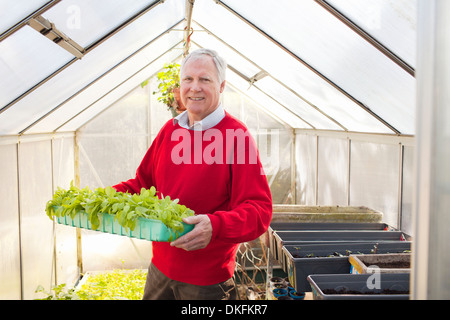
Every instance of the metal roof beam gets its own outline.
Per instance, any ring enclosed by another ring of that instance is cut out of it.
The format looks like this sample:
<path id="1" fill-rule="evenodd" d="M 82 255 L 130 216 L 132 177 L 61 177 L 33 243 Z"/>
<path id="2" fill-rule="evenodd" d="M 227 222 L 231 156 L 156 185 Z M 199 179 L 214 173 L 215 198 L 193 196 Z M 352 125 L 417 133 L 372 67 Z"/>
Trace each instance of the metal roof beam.
<path id="1" fill-rule="evenodd" d="M 313 108 L 325 117 L 327 118 L 341 128 L 346 131 L 347 129 L 343 125 L 323 111 L 318 107 L 305 98 L 297 92 L 291 88 L 282 81 L 276 78 L 254 62 L 245 56 L 240 52 L 231 46 L 219 37 L 194 20 L 195 23 L 204 31 L 219 41 L 234 52 L 260 70 L 265 73 L 259 74 L 257 81 L 263 78 L 259 76 L 267 75 L 266 74 L 297 97 Z M 236 69 L 232 70 L 239 75 L 252 85 L 252 78 L 247 77 Z M 299 116 L 295 115 L 304 121 L 306 121 Z M 257 77 L 255 75 L 253 78 Z"/>
<path id="2" fill-rule="evenodd" d="M 277 46 L 313 72 L 318 76 L 340 92 L 359 106 L 391 130 L 395 132 L 396 134 L 400 134 L 400 131 L 393 126 L 371 110 L 370 108 L 350 94 L 338 85 L 298 56 L 294 53 L 288 49 L 282 44 L 257 26 L 253 23 L 240 14 L 226 4 L 219 0 L 215 0 L 216 3 L 222 6 L 244 22 L 260 33 L 262 35 Z"/>
<path id="3" fill-rule="evenodd" d="M 263 70 L 259 72 L 251 78 L 248 77 L 231 65 L 227 64 L 227 68 L 234 72 L 240 77 L 250 84 L 249 90 L 252 86 L 255 88 L 289 112 L 295 117 L 299 118 L 302 121 L 308 125 L 313 129 L 316 128 L 302 117 L 294 112 L 288 107 L 283 104 L 275 98 L 265 92 L 257 86 L 253 84 L 266 76 L 270 76 L 270 74 Z M 270 112 L 263 108 L 262 108 L 264 112 L 269 113 L 273 117 L 279 122 L 289 127 L 292 127 L 276 115 Z M 253 101 L 258 105 L 262 105 L 261 104 L 231 84 L 236 90 L 247 97 Z M 194 42 L 198 47 L 203 48 L 199 44 Z M 227 82 L 227 86 L 231 83 Z"/>
<path id="4" fill-rule="evenodd" d="M 27 24 L 30 20 L 39 16 L 60 2 L 62 1 L 60 0 L 54 0 L 48 2 L 43 6 L 28 16 L 0 35 L 0 42 L 2 41 L 20 29 Z"/>
<path id="5" fill-rule="evenodd" d="M 165 0 L 157 0 L 155 1 L 154 1 L 132 17 L 111 31 L 103 37 L 86 48 L 87 53 L 88 52 L 92 50 L 117 33 L 138 19 L 147 13 L 158 5 L 164 3 Z"/>
<path id="6" fill-rule="evenodd" d="M 47 117 L 52 113 L 77 96 L 82 93 L 88 88 L 104 77 L 106 76 L 121 65 L 135 56 L 140 52 L 169 32 L 176 26 L 180 24 L 183 21 L 181 20 L 174 25 L 166 30 L 130 55 L 121 61 L 111 68 L 94 80 L 88 84 L 66 99 L 47 113 L 19 132 L 20 135 L 24 134 L 28 130 L 30 129 L 39 122 Z M 172 47 L 163 53 L 164 54 L 174 49 L 176 47 Z M 138 71 L 133 76 L 139 72 L 144 68 L 151 64 L 151 62 Z M 58 128 L 53 131 L 58 131 L 59 127 Z M 128 80 L 127 79 L 121 83 L 121 84 Z M 180 44 L 180 42 L 175 45 L 176 46 Z"/>
<path id="7" fill-rule="evenodd" d="M 122 81 L 117 85 L 104 94 L 99 98 L 87 106 L 82 110 L 59 126 L 51 132 L 55 133 L 61 128 L 81 114 L 93 106 L 102 99 L 128 81 L 138 74 L 140 72 L 152 64 L 166 54 L 172 50 L 178 49 L 176 47 L 182 42 L 179 42 L 170 48 L 166 51 L 142 67 L 136 72 L 126 79 Z M 83 126 L 95 119 L 95 118 L 113 105 L 111 105 L 106 108 L 84 123 L 74 131 L 77 131 Z M 149 77 L 150 78 L 154 77 L 159 71 Z M 133 89 L 131 91 L 124 94 L 124 96 L 130 93 Z M 177 59 L 182 56 L 181 54 Z"/>
<path id="8" fill-rule="evenodd" d="M 119 26 L 94 43 L 89 46 L 85 48 L 84 54 L 87 54 L 98 46 L 102 43 L 110 38 L 140 17 L 148 12 L 152 9 L 159 4 L 163 3 L 166 0 L 159 0 L 153 2 L 146 7 L 134 16 L 129 19 Z M 13 105 L 22 99 L 45 83 L 64 70 L 78 60 L 78 58 L 75 58 L 70 61 L 61 67 L 53 73 L 42 80 L 13 100 L 3 107 L 0 106 L 0 114 L 8 109 Z"/>
<path id="9" fill-rule="evenodd" d="M 369 34 L 353 22 L 343 14 L 325 0 L 315 0 L 316 2 L 339 20 L 364 39 L 395 63 L 405 71 L 414 77 L 415 75 L 415 71 L 413 67 L 412 67 L 398 56 L 381 43 L 374 38 Z"/>

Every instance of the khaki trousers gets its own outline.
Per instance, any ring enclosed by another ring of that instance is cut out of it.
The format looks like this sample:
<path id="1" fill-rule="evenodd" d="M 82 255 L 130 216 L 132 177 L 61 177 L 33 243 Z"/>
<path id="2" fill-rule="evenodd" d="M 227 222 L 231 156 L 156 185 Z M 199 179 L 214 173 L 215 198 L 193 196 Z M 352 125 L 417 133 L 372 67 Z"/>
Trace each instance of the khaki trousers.
<path id="1" fill-rule="evenodd" d="M 236 300 L 236 290 L 233 278 L 217 284 L 205 286 L 201 286 L 189 284 L 170 279 L 161 272 L 151 263 L 149 267 L 144 292 L 143 300 Z"/>

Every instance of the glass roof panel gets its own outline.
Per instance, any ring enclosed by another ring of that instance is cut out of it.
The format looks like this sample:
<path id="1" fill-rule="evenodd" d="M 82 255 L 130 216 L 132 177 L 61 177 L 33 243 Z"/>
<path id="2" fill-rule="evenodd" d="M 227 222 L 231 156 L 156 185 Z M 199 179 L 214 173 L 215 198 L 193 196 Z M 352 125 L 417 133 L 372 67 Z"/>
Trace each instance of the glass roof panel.
<path id="1" fill-rule="evenodd" d="M 216 4 L 212 1 L 197 1 L 195 5 L 193 18 L 215 35 L 236 49 L 270 74 L 326 113 L 350 131 L 385 133 L 393 133 L 390 129 L 358 105 L 312 71 L 258 32 L 251 28 L 243 21 L 221 6 Z M 277 24 L 269 19 L 266 25 L 275 28 Z M 252 1 L 238 2 L 237 7 L 241 4 L 256 3 Z M 272 7 L 266 12 L 267 16 L 274 14 Z M 267 2 L 258 0 L 258 7 Z M 288 35 L 293 34 L 292 30 L 287 30 Z M 277 1 L 277 6 L 273 6 L 273 2 L 270 2 L 273 8 L 279 6 Z M 303 44 L 302 46 L 313 46 L 310 44 Z M 273 15 L 275 19 L 281 16 Z"/>
<path id="2" fill-rule="evenodd" d="M 45 0 L 29 0 L 25 1 L 9 0 L 0 0 L 0 10 L 1 14 L 0 25 L 0 34 L 4 33 L 4 32 L 12 27 L 41 7 L 51 1 Z"/>
<path id="3" fill-rule="evenodd" d="M 158 1 L 140 0 L 115 1 L 107 0 L 64 0 L 59 3 L 47 11 L 42 15 L 50 21 L 54 23 L 58 29 L 85 48 L 139 12 L 144 8 Z"/>
<path id="4" fill-rule="evenodd" d="M 343 128 L 330 119 L 313 106 L 309 104 L 287 88 L 275 80 L 270 77 L 266 77 L 253 84 L 272 97 L 276 97 L 277 101 L 288 107 L 297 115 L 316 129 L 333 130 L 343 130 Z"/>
<path id="5" fill-rule="evenodd" d="M 311 127 L 290 111 L 272 99 L 260 90 L 253 86 L 249 87 L 249 83 L 244 79 L 232 71 L 227 69 L 227 84 L 237 89 L 242 94 L 247 96 L 259 105 L 264 111 L 280 122 L 288 125 L 293 128 L 306 128 L 311 129 Z"/>
<path id="6" fill-rule="evenodd" d="M 57 131 L 74 131 L 78 129 L 101 112 L 113 104 L 135 88 L 138 85 L 160 70 L 165 63 L 175 60 L 181 53 L 177 50 L 171 50 L 140 70 L 140 71 L 116 87 L 108 92 L 92 103 L 85 105 L 87 107 L 79 114 L 60 127 Z M 147 62 L 151 62 L 149 58 Z"/>
<path id="7" fill-rule="evenodd" d="M 204 29 L 200 26 L 198 31 L 194 31 L 193 35 L 191 37 L 192 41 L 194 41 L 200 46 L 206 48 L 210 48 L 215 50 L 226 60 L 227 64 L 236 69 L 241 73 L 250 78 L 262 70 L 256 66 L 253 61 L 249 60 L 241 55 L 232 48 L 218 38 L 205 31 L 200 31 Z"/>
<path id="8" fill-rule="evenodd" d="M 77 61 L 62 72 L 58 74 L 44 84 L 37 90 L 29 94 L 0 115 L 0 134 L 15 134 L 23 130 L 90 83 L 102 75 L 107 71 L 169 29 L 184 18 L 184 3 L 172 0 L 159 5 L 123 29 L 86 55 L 82 59 Z M 184 36 L 180 32 L 180 40 Z"/>
<path id="9" fill-rule="evenodd" d="M 0 83 L 0 109 L 4 107 L 12 101 L 75 57 L 63 49 L 28 26 L 23 27 L 5 39 L 0 44 Z"/>
<path id="10" fill-rule="evenodd" d="M 147 79 L 151 74 L 147 67 L 160 56 L 164 54 L 167 49 L 174 47 L 181 42 L 179 34 L 172 32 L 158 39 L 129 59 L 121 64 L 104 76 L 59 107 L 28 130 L 27 133 L 36 133 L 50 131 L 54 131 L 70 119 L 74 117 L 85 109 L 89 107 L 96 101 L 100 99 L 113 90 L 129 80 L 132 77 L 136 79 L 135 74 L 142 73 L 142 69 L 146 69 Z M 182 49 L 177 49 L 169 55 L 168 62 L 172 61 L 172 56 L 182 54 Z M 162 65 L 157 66 L 152 66 L 151 70 L 162 67 Z M 140 83 L 135 81 L 134 86 Z M 88 112 L 83 112 L 85 116 Z"/>
<path id="11" fill-rule="evenodd" d="M 298 1 L 280 0 L 275 7 L 274 2 L 269 0 L 255 1 L 246 1 L 228 0 L 224 2 L 230 6 L 299 57 L 358 100 L 368 107 L 402 133 L 413 133 L 414 129 L 415 95 L 415 79 L 407 73 L 396 64 L 314 1 Z M 295 15 L 296 19 L 283 19 L 283 23 L 279 23 L 281 17 L 286 17 Z M 253 10 L 257 4 L 259 10 Z"/>
<path id="12" fill-rule="evenodd" d="M 293 127 L 380 133 L 392 133 L 391 129 L 371 115 L 370 110 L 404 134 L 415 134 L 415 79 L 317 3 L 310 0 L 289 1 L 245 0 L 196 0 L 193 13 L 194 25 L 193 44 L 218 50 L 231 66 L 228 79 L 233 88 L 249 97 L 277 119 Z M 154 42 L 162 44 L 157 49 L 149 42 L 185 18 L 185 1 L 165 0 L 70 66 L 33 91 L 29 90 L 73 59 L 72 55 L 27 26 L 21 28 L 0 43 L 0 109 L 22 94 L 27 93 L 22 99 L 0 113 L 0 134 L 33 133 L 53 131 L 79 113 L 72 123 L 83 123 L 82 116 L 88 115 L 102 99 L 125 85 L 131 86 L 129 79 L 143 76 L 139 68 L 150 68 L 149 62 L 184 39 L 182 31 L 175 31 Z M 416 8 L 418 0 L 366 0 L 363 5 L 355 0 L 326 0 L 330 4 L 413 67 L 415 63 Z M 107 0 L 64 0 L 42 14 L 75 41 L 86 47 L 98 40 L 141 11 L 160 1 L 153 0 L 111 1 Z M 0 0 L 1 23 L 0 32 L 6 30 L 41 7 L 51 2 L 42 0 L 18 1 Z M 265 70 L 270 74 L 250 86 L 248 79 Z M 267 37 L 224 7 L 229 6 L 262 31 Z M 330 80 L 323 78 L 311 69 L 316 70 Z M 295 19 L 284 18 L 294 15 Z"/>
<path id="13" fill-rule="evenodd" d="M 227 68 L 226 77 L 226 86 L 231 90 L 228 92 L 238 92 L 258 105 L 267 114 L 271 116 L 278 122 L 285 126 L 305 128 L 311 128 L 311 127 L 290 111 L 262 92 L 254 87 L 249 85 L 251 84 L 239 74 L 235 73 L 233 69 Z M 236 64 L 241 66 L 241 62 L 248 63 L 248 61 L 237 55 L 227 46 L 223 46 L 223 42 L 208 42 L 214 38 L 209 37 L 206 42 L 209 44 L 206 47 L 217 51 L 226 61 L 229 67 L 230 65 L 230 61 L 241 61 Z M 234 108 L 237 106 L 227 105 L 227 99 L 230 99 L 230 95 L 223 94 L 222 97 L 225 109 L 230 108 Z M 195 42 L 190 49 L 191 52 L 199 48 Z M 255 69 L 254 72 L 259 72 L 259 69 Z M 233 105 L 233 100 L 229 102 Z M 219 51 L 224 48 L 224 51 Z M 217 48 L 214 44 L 218 45 Z M 250 69 L 255 67 L 250 67 Z"/>
<path id="14" fill-rule="evenodd" d="M 357 0 L 327 0 L 327 2 L 376 39 L 383 44 L 412 67 L 416 67 L 416 36 L 417 14 L 417 0 L 367 0 L 363 1 Z"/>
<path id="15" fill-rule="evenodd" d="M 280 122 L 268 114 L 264 109 L 260 108 L 254 100 L 243 94 L 232 85 L 227 85 L 223 93 L 223 101 L 226 108 L 226 111 L 238 119 L 244 122 L 251 134 L 256 134 L 267 133 L 269 129 L 286 129 L 286 124 Z M 277 130 L 269 130 L 272 132 L 277 132 Z"/>

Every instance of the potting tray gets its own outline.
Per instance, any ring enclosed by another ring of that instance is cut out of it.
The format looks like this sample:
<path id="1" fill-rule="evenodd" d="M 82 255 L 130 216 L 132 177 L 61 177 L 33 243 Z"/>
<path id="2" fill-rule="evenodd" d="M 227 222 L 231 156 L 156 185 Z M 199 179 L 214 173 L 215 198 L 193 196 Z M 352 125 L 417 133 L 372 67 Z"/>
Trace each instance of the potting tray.
<path id="1" fill-rule="evenodd" d="M 297 205 L 287 205 L 273 204 L 273 211 L 272 222 L 286 221 L 293 222 L 301 222 L 306 223 L 319 222 L 340 223 L 345 222 L 350 223 L 354 222 L 358 223 L 367 222 L 382 222 L 382 213 L 364 206 L 319 206 Z"/>
<path id="2" fill-rule="evenodd" d="M 378 274 L 346 274 L 324 275 L 309 275 L 307 279 L 311 286 L 314 300 L 381 300 L 408 300 L 410 287 L 410 274 L 406 273 L 382 273 Z M 332 294 L 329 290 L 337 291 Z"/>
<path id="3" fill-rule="evenodd" d="M 386 242 L 364 242 L 360 243 L 356 242 L 338 242 L 331 244 L 288 245 L 282 248 L 286 258 L 287 272 L 289 281 L 296 291 L 301 292 L 311 291 L 311 287 L 307 279 L 307 275 L 318 274 L 348 274 L 351 270 L 351 264 L 348 260 L 352 253 L 357 253 L 366 254 L 373 257 L 372 252 L 376 246 L 376 252 L 383 253 L 400 253 L 406 250 L 411 250 L 411 243 L 403 241 L 388 241 Z M 333 256 L 337 253 L 345 256 Z M 299 254 L 302 257 L 294 257 Z"/>
<path id="4" fill-rule="evenodd" d="M 330 242 L 343 241 L 347 242 L 351 241 L 355 242 L 374 241 L 405 241 L 409 238 L 403 232 L 399 231 L 367 230 L 309 230 L 307 231 L 278 231 L 274 233 L 274 237 L 276 244 L 273 249 L 276 250 L 275 256 L 280 264 L 283 266 L 283 256 L 282 247 L 288 245 L 314 243 L 318 244 L 321 242 L 325 244 L 324 242 Z"/>
<path id="5" fill-rule="evenodd" d="M 269 237 L 269 244 L 272 253 L 277 260 L 277 251 L 273 249 L 276 247 L 276 241 L 274 237 L 274 232 L 285 231 L 292 231 L 325 230 L 362 230 L 397 231 L 397 230 L 385 223 L 368 222 L 364 223 L 356 223 L 348 222 L 350 223 L 343 222 L 339 223 L 329 222 L 312 222 L 308 223 L 302 222 L 272 222 L 269 227 L 268 233 Z"/>
<path id="6" fill-rule="evenodd" d="M 394 230 L 394 228 L 385 223 L 341 223 L 313 222 L 309 223 L 299 222 L 271 222 L 270 227 L 275 231 L 289 231 L 312 230 Z"/>
<path id="7" fill-rule="evenodd" d="M 190 231 L 195 227 L 192 225 L 182 223 L 184 227 L 183 232 L 178 233 L 165 226 L 160 220 L 148 219 L 139 217 L 134 230 L 128 230 L 121 226 L 114 218 L 114 216 L 106 213 L 102 213 L 100 219 L 100 225 L 98 229 L 93 230 L 91 224 L 88 219 L 86 214 L 81 211 L 75 215 L 73 219 L 70 216 L 56 217 L 56 221 L 60 224 L 96 231 L 146 240 L 151 241 L 165 242 L 174 240 Z"/>
<path id="8" fill-rule="evenodd" d="M 353 229 L 352 224 L 358 224 L 357 228 L 366 228 L 368 224 L 377 224 L 382 223 L 382 213 L 364 206 L 314 206 L 290 204 L 274 204 L 273 209 L 272 222 L 266 235 L 265 240 L 267 247 L 272 247 L 272 235 L 273 231 L 282 230 L 286 230 L 283 225 L 292 230 L 301 230 L 297 227 L 304 225 L 306 230 L 312 230 L 314 224 L 323 231 L 325 228 L 331 230 L 336 230 L 344 227 L 346 229 Z M 372 225 L 368 228 L 372 229 Z M 270 252 L 274 252 L 272 249 Z"/>
<path id="9" fill-rule="evenodd" d="M 351 263 L 351 273 L 357 274 L 372 273 L 375 271 L 382 273 L 409 273 L 410 271 L 411 253 L 399 253 L 393 254 L 396 252 L 389 251 L 389 254 L 385 254 L 365 255 L 354 254 L 350 255 L 349 260 L 350 265 Z M 379 253 L 385 253 L 384 251 Z"/>

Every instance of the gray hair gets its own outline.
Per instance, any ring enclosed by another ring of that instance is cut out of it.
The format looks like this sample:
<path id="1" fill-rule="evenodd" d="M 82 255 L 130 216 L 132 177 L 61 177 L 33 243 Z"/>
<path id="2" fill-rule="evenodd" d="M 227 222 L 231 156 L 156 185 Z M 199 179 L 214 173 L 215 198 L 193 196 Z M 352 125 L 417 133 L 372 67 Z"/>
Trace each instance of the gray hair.
<path id="1" fill-rule="evenodd" d="M 221 57 L 220 57 L 216 51 L 210 49 L 202 48 L 194 51 L 187 55 L 183 60 L 181 64 L 180 71 L 180 75 L 183 74 L 184 65 L 185 65 L 188 60 L 193 59 L 197 59 L 201 57 L 203 55 L 208 55 L 212 57 L 216 67 L 218 79 L 220 84 L 225 80 L 226 72 L 227 65 L 225 60 Z"/>

